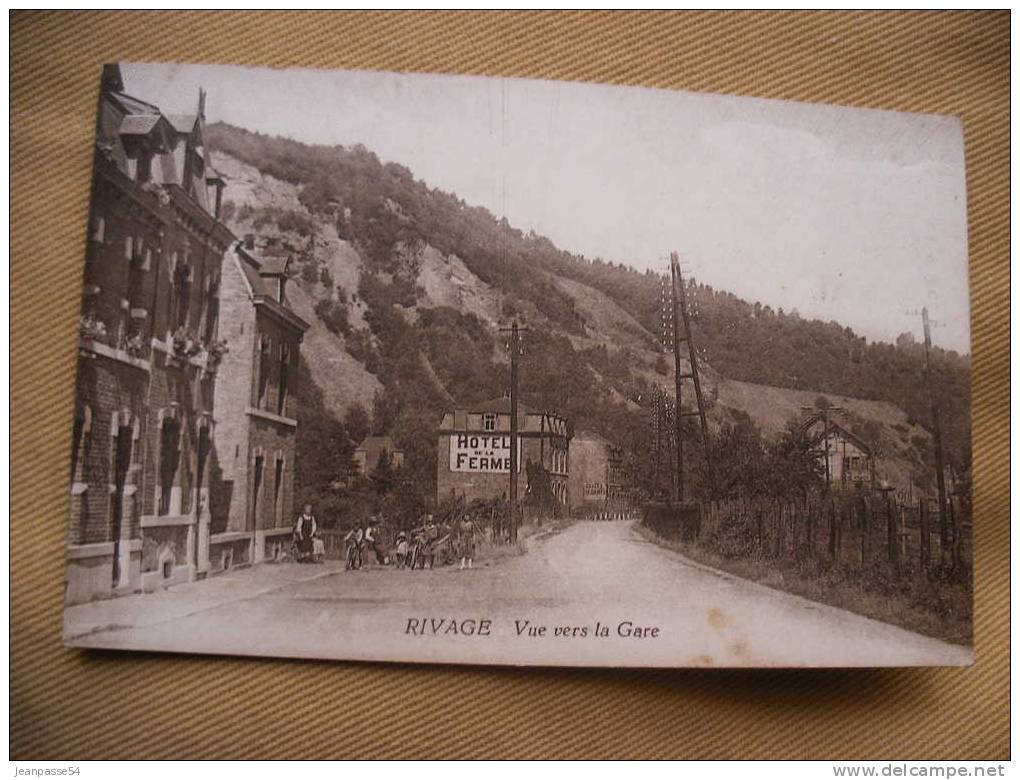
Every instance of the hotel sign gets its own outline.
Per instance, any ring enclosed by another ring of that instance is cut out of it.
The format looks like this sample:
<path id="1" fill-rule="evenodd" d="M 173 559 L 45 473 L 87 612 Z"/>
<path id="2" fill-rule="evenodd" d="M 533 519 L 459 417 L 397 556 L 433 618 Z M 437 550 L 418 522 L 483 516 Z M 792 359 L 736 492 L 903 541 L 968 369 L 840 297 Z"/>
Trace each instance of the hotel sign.
<path id="1" fill-rule="evenodd" d="M 450 436 L 450 470 L 456 472 L 493 473 L 504 473 L 509 474 L 511 449 L 509 435 L 501 434 L 456 434 Z M 517 444 L 517 472 L 521 472 L 521 441 L 519 437 Z"/>

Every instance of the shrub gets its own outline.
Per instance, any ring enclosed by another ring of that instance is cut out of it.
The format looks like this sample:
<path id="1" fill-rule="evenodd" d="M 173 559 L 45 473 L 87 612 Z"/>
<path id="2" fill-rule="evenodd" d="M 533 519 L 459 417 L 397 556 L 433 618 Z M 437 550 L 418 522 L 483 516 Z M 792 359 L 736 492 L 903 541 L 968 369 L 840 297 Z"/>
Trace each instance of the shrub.
<path id="1" fill-rule="evenodd" d="M 350 333 L 350 328 L 347 309 L 345 304 L 327 299 L 321 299 L 315 306 L 315 312 L 329 330 L 335 334 L 346 336 Z"/>
<path id="2" fill-rule="evenodd" d="M 726 518 L 707 535 L 706 542 L 707 547 L 725 558 L 749 558 L 757 549 L 757 524 L 755 518 L 747 514 L 735 513 Z"/>
<path id="3" fill-rule="evenodd" d="M 314 261 L 308 260 L 302 266 L 300 276 L 302 280 L 310 284 L 314 284 L 318 282 L 320 277 L 319 269 Z"/>

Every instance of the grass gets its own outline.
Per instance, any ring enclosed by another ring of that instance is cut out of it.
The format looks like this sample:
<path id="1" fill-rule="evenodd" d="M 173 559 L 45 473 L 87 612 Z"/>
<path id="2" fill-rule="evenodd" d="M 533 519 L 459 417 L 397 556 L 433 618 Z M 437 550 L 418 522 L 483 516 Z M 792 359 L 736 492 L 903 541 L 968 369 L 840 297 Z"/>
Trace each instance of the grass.
<path id="1" fill-rule="evenodd" d="M 777 590 L 787 592 L 952 643 L 969 646 L 973 644 L 972 590 L 967 583 L 928 579 L 920 576 L 906 577 L 881 569 L 862 571 L 816 559 L 798 560 L 754 555 L 747 557 L 728 557 L 699 544 L 667 539 L 639 523 L 636 527 L 641 535 L 659 545 L 677 552 L 695 561 Z"/>

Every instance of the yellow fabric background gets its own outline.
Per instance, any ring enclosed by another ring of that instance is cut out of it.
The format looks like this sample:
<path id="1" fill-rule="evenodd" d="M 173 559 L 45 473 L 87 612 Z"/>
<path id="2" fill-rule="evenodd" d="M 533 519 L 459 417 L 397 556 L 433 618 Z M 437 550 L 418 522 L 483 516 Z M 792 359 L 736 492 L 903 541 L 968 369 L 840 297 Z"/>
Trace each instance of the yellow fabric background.
<path id="1" fill-rule="evenodd" d="M 802 13 L 39 13 L 13 12 L 11 16 L 11 754 L 13 758 L 528 757 L 680 757 L 999 758 L 1008 756 L 1009 626 L 1009 12 Z M 970 670 L 746 671 L 524 670 L 278 661 L 73 651 L 61 645 L 67 482 L 81 273 L 92 151 L 94 109 L 101 63 L 125 58 L 505 75 L 641 85 L 951 114 L 964 118 L 967 150 L 973 338 L 977 665 Z"/>

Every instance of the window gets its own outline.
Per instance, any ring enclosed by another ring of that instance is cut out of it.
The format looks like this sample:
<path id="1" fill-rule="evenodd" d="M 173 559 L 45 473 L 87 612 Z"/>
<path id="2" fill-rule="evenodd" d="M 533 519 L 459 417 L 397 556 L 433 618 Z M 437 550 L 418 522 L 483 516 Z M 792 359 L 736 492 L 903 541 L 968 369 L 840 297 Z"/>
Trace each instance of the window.
<path id="1" fill-rule="evenodd" d="M 279 373 L 279 389 L 277 401 L 277 413 L 283 416 L 286 414 L 286 407 L 288 396 L 290 353 L 288 345 L 282 344 L 280 348 Z"/>
<path id="2" fill-rule="evenodd" d="M 133 256 L 133 236 L 125 236 L 125 259 L 131 260 Z"/>
<path id="3" fill-rule="evenodd" d="M 263 335 L 260 340 L 260 352 L 258 374 L 257 397 L 257 408 L 266 408 L 271 365 L 270 352 L 271 354 L 271 343 L 267 336 Z"/>
<path id="4" fill-rule="evenodd" d="M 165 515 L 170 514 L 171 504 L 171 496 L 180 460 L 180 424 L 176 419 L 168 418 L 163 421 L 160 442 L 160 489 L 158 509 L 158 514 Z"/>
<path id="5" fill-rule="evenodd" d="M 180 477 L 181 488 L 180 493 L 181 499 L 180 514 L 185 515 L 191 513 L 192 503 L 192 468 L 191 451 L 192 439 L 189 433 L 186 441 L 188 445 L 184 448 L 186 452 L 185 456 L 179 459 L 181 476 Z"/>
<path id="6" fill-rule="evenodd" d="M 493 413 L 487 413 L 483 415 L 483 430 L 487 432 L 496 431 L 497 415 Z"/>
<path id="7" fill-rule="evenodd" d="M 96 215 L 93 219 L 93 228 L 91 238 L 94 242 L 102 244 L 105 239 L 105 219 L 101 216 Z"/>
<path id="8" fill-rule="evenodd" d="M 190 301 L 191 275 L 191 268 L 185 263 L 175 268 L 173 277 L 174 313 L 173 321 L 174 329 L 186 328 L 187 324 Z"/>
<path id="9" fill-rule="evenodd" d="M 216 335 L 216 330 L 219 312 L 218 284 L 215 279 L 211 279 L 209 285 L 209 289 L 206 306 L 204 335 L 204 339 L 207 344 L 211 344 L 214 340 Z"/>
<path id="10" fill-rule="evenodd" d="M 282 516 L 283 486 L 284 460 L 278 457 L 275 462 L 274 487 L 274 526 L 278 525 Z"/>
<path id="11" fill-rule="evenodd" d="M 253 474 L 252 510 L 252 528 L 258 528 L 259 504 L 263 478 L 264 455 L 256 455 L 255 460 Z"/>
<path id="12" fill-rule="evenodd" d="M 71 483 L 80 483 L 85 482 L 86 471 L 85 464 L 85 458 L 89 447 L 91 428 L 91 409 L 87 406 L 80 406 L 74 418 L 71 472 Z"/>

